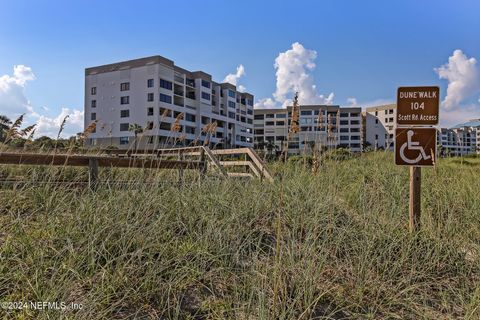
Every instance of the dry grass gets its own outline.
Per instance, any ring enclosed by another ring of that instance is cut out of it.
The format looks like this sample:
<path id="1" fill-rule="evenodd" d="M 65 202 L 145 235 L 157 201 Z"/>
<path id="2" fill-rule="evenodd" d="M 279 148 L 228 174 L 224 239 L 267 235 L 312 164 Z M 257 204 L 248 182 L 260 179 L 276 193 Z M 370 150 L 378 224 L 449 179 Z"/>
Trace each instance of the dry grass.
<path id="1" fill-rule="evenodd" d="M 154 174 L 146 170 L 101 170 L 101 180 L 128 179 L 134 184 L 128 188 L 103 186 L 95 192 L 47 185 L 27 185 L 21 190 L 0 190 L 0 301 L 61 301 L 83 303 L 81 311 L 21 311 L 2 315 L 7 318 L 31 319 L 119 319 L 123 318 L 164 319 L 479 319 L 479 309 L 480 177 L 478 170 L 479 159 L 468 159 L 469 165 L 440 159 L 436 170 L 424 170 L 422 233 L 409 236 L 407 216 L 408 173 L 405 168 L 395 167 L 389 153 L 378 152 L 341 162 L 324 160 L 314 177 L 309 168 L 281 163 L 271 164 L 278 180 L 274 185 L 258 181 L 208 179 L 200 181 L 186 175 L 183 188 L 176 184 L 176 173 L 162 172 Z M 4 174 L 22 174 L 38 182 L 60 174 L 76 180 L 86 172 L 77 169 L 0 167 Z"/>

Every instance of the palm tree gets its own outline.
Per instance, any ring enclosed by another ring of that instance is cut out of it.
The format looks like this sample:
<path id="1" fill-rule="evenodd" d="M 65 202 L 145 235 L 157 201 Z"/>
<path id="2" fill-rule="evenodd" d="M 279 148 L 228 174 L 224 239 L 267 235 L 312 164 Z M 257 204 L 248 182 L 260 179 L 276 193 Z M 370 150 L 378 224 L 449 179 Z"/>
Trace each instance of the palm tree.
<path id="1" fill-rule="evenodd" d="M 308 141 L 307 144 L 311 150 L 312 154 L 316 151 L 315 150 L 316 142 L 314 141 Z"/>
<path id="2" fill-rule="evenodd" d="M 4 136 L 4 132 L 5 132 L 9 129 L 12 122 L 8 117 L 4 115 L 0 115 L 0 142 L 2 142 L 5 140 Z"/>
<path id="3" fill-rule="evenodd" d="M 135 123 L 136 124 L 130 124 L 129 127 L 129 131 L 133 132 L 134 134 L 134 149 L 136 152 L 137 148 L 137 135 L 143 133 L 144 129 L 139 125 Z"/>
<path id="4" fill-rule="evenodd" d="M 274 158 L 273 157 L 273 151 L 278 151 L 279 147 L 273 141 L 269 140 L 265 143 L 265 148 L 266 148 L 270 159 Z"/>

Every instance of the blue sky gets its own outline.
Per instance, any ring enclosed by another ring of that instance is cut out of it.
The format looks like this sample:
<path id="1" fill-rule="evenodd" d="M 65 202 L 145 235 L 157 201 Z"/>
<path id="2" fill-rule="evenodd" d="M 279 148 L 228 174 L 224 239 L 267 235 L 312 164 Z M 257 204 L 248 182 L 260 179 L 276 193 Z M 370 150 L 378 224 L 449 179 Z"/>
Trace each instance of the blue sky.
<path id="1" fill-rule="evenodd" d="M 257 102 L 270 97 L 275 104 L 282 104 L 283 100 L 277 101 L 271 94 L 279 91 L 274 63 L 281 52 L 288 52 L 297 41 L 307 53 L 317 52 L 308 61 L 316 63 L 314 68 L 305 68 L 305 73 L 315 86 L 315 94 L 327 96 L 334 92 L 333 104 L 352 105 L 354 97 L 359 106 L 394 100 L 397 87 L 405 85 L 439 85 L 444 99 L 449 83 L 463 83 L 463 90 L 455 93 L 454 106 L 447 107 L 441 116 L 443 124 L 452 124 L 480 114 L 480 75 L 478 63 L 472 63 L 471 58 L 480 59 L 480 0 L 438 1 L 340 1 L 208 1 L 74 1 L 0 0 L 0 75 L 5 81 L 14 77 L 13 65 L 23 65 L 30 75 L 22 81 L 14 82 L 21 88 L 10 88 L 12 92 L 0 92 L 0 99 L 6 101 L 28 101 L 29 121 L 40 121 L 46 133 L 60 115 L 74 113 L 69 131 L 79 130 L 84 90 L 84 71 L 86 67 L 158 54 L 174 60 L 176 64 L 190 70 L 202 70 L 211 74 L 215 80 L 222 81 L 227 74 L 233 73 L 240 64 L 244 66 L 245 74 L 237 81 L 253 94 Z M 0 111 L 14 117 L 14 103 L 7 106 L 0 100 Z M 448 63 L 451 56 L 454 63 L 446 66 L 445 79 L 439 79 L 439 74 L 433 70 Z M 469 68 L 466 73 L 455 74 L 464 64 Z M 7 94 L 24 95 L 12 100 Z M 454 55 L 454 50 L 462 50 L 462 55 Z"/>

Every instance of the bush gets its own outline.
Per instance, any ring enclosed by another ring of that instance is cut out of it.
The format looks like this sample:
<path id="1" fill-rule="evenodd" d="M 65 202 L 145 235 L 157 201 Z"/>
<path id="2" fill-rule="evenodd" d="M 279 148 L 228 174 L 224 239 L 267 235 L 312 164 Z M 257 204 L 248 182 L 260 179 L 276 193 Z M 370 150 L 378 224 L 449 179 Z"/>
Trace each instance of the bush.
<path id="1" fill-rule="evenodd" d="M 329 159 L 335 161 L 342 161 L 351 159 L 354 157 L 354 153 L 349 149 L 340 148 L 336 149 L 330 150 L 322 154 L 323 159 Z"/>
<path id="2" fill-rule="evenodd" d="M 313 161 L 313 157 L 309 155 L 294 155 L 289 157 L 288 158 L 288 163 L 291 164 L 303 164 L 305 163 L 309 165 L 312 165 Z"/>

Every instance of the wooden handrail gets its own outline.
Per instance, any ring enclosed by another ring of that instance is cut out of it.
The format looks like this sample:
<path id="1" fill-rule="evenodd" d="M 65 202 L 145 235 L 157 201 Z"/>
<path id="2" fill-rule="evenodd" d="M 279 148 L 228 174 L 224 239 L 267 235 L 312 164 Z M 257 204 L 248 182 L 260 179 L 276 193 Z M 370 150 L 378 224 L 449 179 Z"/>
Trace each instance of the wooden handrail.
<path id="1" fill-rule="evenodd" d="M 49 165 L 82 166 L 89 166 L 90 160 L 97 160 L 99 167 L 112 167 L 135 168 L 168 169 L 175 169 L 179 168 L 188 169 L 197 169 L 202 168 L 204 164 L 199 161 L 186 161 L 172 160 L 150 159 L 135 159 L 112 157 L 103 156 L 83 155 L 49 154 L 21 153 L 16 153 L 0 152 L 0 164 L 33 165 Z"/>

